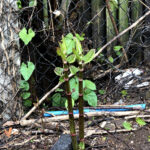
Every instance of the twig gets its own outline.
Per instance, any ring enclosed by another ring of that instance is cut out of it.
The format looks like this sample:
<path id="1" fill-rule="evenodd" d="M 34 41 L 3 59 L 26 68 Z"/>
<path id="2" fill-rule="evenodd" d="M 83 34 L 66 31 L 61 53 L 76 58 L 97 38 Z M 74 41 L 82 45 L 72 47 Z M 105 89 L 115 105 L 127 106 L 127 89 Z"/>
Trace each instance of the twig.
<path id="1" fill-rule="evenodd" d="M 85 133 L 85 137 L 88 137 L 94 134 L 94 135 L 101 134 L 106 134 L 109 132 L 102 130 L 93 130 L 95 129 L 92 130 L 88 129 Z M 138 130 L 138 128 L 133 128 L 132 130 L 122 129 L 114 130 L 110 130 L 109 133 L 115 133 L 126 132 L 130 132 Z"/>
<path id="2" fill-rule="evenodd" d="M 125 117 L 126 120 L 139 117 L 142 118 L 150 118 L 150 115 L 132 115 L 134 116 L 129 116 Z"/>

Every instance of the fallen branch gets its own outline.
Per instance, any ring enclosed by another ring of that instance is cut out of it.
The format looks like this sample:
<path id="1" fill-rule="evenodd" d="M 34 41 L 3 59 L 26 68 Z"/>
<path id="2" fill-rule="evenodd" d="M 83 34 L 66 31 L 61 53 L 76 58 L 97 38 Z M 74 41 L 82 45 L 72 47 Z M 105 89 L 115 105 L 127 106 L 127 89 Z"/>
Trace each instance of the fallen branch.
<path id="1" fill-rule="evenodd" d="M 132 115 L 134 116 L 129 116 L 125 117 L 126 120 L 139 117 L 140 118 L 150 118 L 150 115 Z"/>
<path id="2" fill-rule="evenodd" d="M 100 53 L 108 46 L 114 41 L 119 38 L 127 32 L 133 28 L 146 17 L 149 15 L 150 15 L 150 11 L 147 12 L 147 13 L 140 18 L 134 23 L 130 26 L 115 37 L 106 44 L 100 49 L 99 50 L 95 55 L 94 57 L 95 59 L 98 55 L 99 56 Z M 38 104 L 32 107 L 32 109 L 21 119 L 23 120 L 27 118 L 31 115 L 34 110 L 35 112 L 35 110 L 46 98 L 60 86 L 63 82 L 59 83 L 52 89 L 48 92 L 39 100 Z M 110 69 L 109 71 L 111 71 Z"/>
<path id="3" fill-rule="evenodd" d="M 107 131 L 103 130 L 93 130 L 95 129 L 92 130 L 88 129 L 85 133 L 85 137 L 88 137 L 94 134 L 94 135 L 103 134 L 108 134 L 108 132 L 110 133 L 115 133 L 126 132 L 130 132 L 138 130 L 138 128 L 134 128 L 131 130 L 123 129 L 113 130 L 109 130 L 107 133 Z"/>
<path id="4" fill-rule="evenodd" d="M 68 115 L 61 115 L 63 116 L 58 116 L 47 118 L 43 118 L 41 122 L 41 120 L 42 119 L 37 119 L 23 120 L 19 121 L 19 124 L 22 126 L 29 126 L 35 123 L 42 123 L 42 122 L 44 123 L 51 122 L 56 121 L 54 122 L 60 121 L 67 120 L 69 119 Z M 107 115 L 112 116 L 116 116 L 118 117 L 132 115 L 136 115 L 140 113 L 140 111 L 132 111 L 116 112 L 107 112 L 101 111 L 103 112 L 95 112 L 85 113 L 85 118 L 87 117 L 91 117 L 95 116 L 96 117 L 101 116 L 105 115 L 103 116 L 109 116 Z M 78 116 L 80 115 L 76 114 L 74 116 L 75 119 L 77 119 L 80 117 Z"/>

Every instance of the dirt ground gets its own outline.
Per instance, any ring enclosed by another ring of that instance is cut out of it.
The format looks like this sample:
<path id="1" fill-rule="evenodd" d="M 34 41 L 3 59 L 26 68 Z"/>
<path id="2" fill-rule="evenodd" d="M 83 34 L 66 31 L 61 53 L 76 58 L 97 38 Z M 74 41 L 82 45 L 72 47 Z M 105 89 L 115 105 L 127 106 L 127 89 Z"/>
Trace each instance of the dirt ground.
<path id="1" fill-rule="evenodd" d="M 86 150 L 144 150 L 150 150 L 150 123 L 149 125 L 150 119 L 148 118 L 144 118 L 146 125 L 140 126 L 136 123 L 135 118 L 128 120 L 132 125 L 134 131 L 123 131 L 125 130 L 122 124 L 125 120 L 123 117 L 102 116 L 104 117 L 98 117 L 86 118 L 85 125 L 85 138 Z M 1 127 L 0 134 L 0 150 L 8 149 L 11 150 L 49 150 L 63 133 L 69 133 L 69 128 L 68 121 L 61 121 L 58 126 L 52 127 L 48 124 L 43 123 L 39 124 L 36 123 L 30 126 L 23 127 L 19 125 L 11 126 L 12 130 L 10 136 L 9 133 L 10 127 Z M 107 89 L 107 94 L 102 95 L 98 95 L 98 98 L 104 100 L 99 102 L 99 104 L 112 104 L 118 100 L 123 99 L 124 104 L 133 104 L 146 103 L 147 109 L 150 105 L 149 92 L 149 87 L 142 88 L 138 89 L 131 89 L 127 90 L 128 94 L 124 96 L 120 94 L 121 88 L 116 85 L 111 84 L 110 89 Z M 35 114 L 34 118 L 38 117 L 38 110 Z M 104 128 L 101 127 L 104 122 L 106 123 Z M 91 131 L 95 131 L 90 134 L 86 134 Z M 149 112 L 145 113 L 140 113 L 149 115 Z M 103 134 L 99 132 L 103 130 Z"/>

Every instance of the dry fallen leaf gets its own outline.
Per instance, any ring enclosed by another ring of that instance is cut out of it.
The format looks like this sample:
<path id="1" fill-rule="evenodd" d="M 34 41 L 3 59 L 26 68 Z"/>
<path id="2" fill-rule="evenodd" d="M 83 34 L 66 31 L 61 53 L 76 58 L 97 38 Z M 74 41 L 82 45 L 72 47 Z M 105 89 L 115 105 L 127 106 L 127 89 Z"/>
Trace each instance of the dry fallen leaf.
<path id="1" fill-rule="evenodd" d="M 9 138 L 12 132 L 12 127 L 10 127 L 8 131 L 6 130 L 4 130 L 6 136 Z"/>

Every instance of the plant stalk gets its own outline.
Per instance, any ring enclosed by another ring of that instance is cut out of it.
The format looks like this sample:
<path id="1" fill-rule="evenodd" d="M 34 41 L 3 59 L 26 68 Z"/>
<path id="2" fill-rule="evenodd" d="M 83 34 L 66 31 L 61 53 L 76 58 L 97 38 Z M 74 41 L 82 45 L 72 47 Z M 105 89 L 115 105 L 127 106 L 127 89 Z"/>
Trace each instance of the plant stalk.
<path id="1" fill-rule="evenodd" d="M 66 89 L 66 92 L 68 103 L 69 119 L 70 125 L 70 133 L 72 140 L 73 150 L 77 150 L 78 148 L 76 135 L 75 126 L 73 111 L 72 102 L 70 87 L 69 82 L 69 75 L 68 77 L 69 73 L 69 69 L 68 65 L 66 61 L 62 62 L 64 63 L 64 76 L 66 77 L 64 77 Z"/>
<path id="2" fill-rule="evenodd" d="M 84 144 L 85 146 L 84 141 L 84 109 L 83 111 L 84 107 L 83 109 L 84 104 L 83 95 L 83 66 L 82 61 L 79 61 L 79 70 L 80 68 L 79 73 L 79 77 L 78 75 L 79 79 L 79 141 L 80 139 L 79 149 L 81 150 L 85 149 L 84 146 L 85 148 Z"/>
<path id="3" fill-rule="evenodd" d="M 43 0 L 43 14 L 45 27 L 47 29 L 49 27 L 49 23 L 48 20 L 49 22 L 48 15 L 48 7 L 47 0 Z"/>

